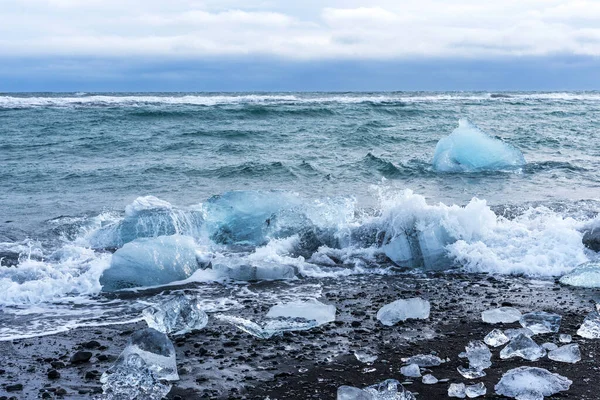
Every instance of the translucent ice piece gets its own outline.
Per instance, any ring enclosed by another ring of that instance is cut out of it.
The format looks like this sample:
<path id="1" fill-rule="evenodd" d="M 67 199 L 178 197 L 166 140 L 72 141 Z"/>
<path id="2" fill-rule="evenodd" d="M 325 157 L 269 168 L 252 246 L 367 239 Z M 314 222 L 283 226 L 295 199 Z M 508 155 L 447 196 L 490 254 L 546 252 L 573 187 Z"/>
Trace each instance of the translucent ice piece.
<path id="1" fill-rule="evenodd" d="M 578 344 L 568 344 L 563 346 L 549 352 L 548 354 L 548 358 L 555 361 L 570 363 L 575 363 L 581 360 L 581 354 Z"/>
<path id="2" fill-rule="evenodd" d="M 475 398 L 486 395 L 487 390 L 484 383 L 481 382 L 476 384 L 466 386 L 465 391 L 466 396 L 469 398 Z"/>
<path id="3" fill-rule="evenodd" d="M 438 379 L 434 376 L 430 374 L 427 374 L 422 377 L 422 383 L 430 385 L 430 384 L 434 384 L 438 383 Z"/>
<path id="4" fill-rule="evenodd" d="M 520 334 L 509 342 L 507 346 L 500 351 L 500 358 L 505 359 L 516 357 L 520 357 L 531 361 L 535 361 L 542 357 L 546 354 L 546 350 L 537 344 L 530 338 L 522 334 Z"/>
<path id="5" fill-rule="evenodd" d="M 417 319 L 424 319 L 429 318 L 430 308 L 430 303 L 427 301 L 420 298 L 411 298 L 409 299 L 403 299 L 395 301 L 384 306 L 377 312 L 377 319 L 381 321 L 381 323 L 387 326 L 391 326 L 399 322 L 410 318 Z"/>
<path id="6" fill-rule="evenodd" d="M 484 370 L 482 369 L 488 368 L 492 365 L 491 360 L 492 355 L 490 350 L 483 342 L 479 341 L 472 341 L 465 347 L 467 359 L 469 360 L 470 368 Z"/>
<path id="7" fill-rule="evenodd" d="M 262 324 L 262 326 L 250 320 L 239 317 L 222 315 L 217 315 L 215 318 L 233 325 L 245 332 L 261 339 L 268 339 L 274 336 L 279 335 L 285 332 L 294 331 L 308 330 L 318 326 L 317 322 L 314 320 L 309 320 L 302 318 L 292 318 L 280 317 L 267 320 Z"/>
<path id="8" fill-rule="evenodd" d="M 544 343 L 540 346 L 542 347 L 548 351 L 550 351 L 554 350 L 558 348 L 558 345 L 557 345 L 553 343 L 547 342 L 545 343 Z"/>
<path id="9" fill-rule="evenodd" d="M 443 361 L 442 359 L 433 355 L 429 355 L 421 354 L 417 355 L 407 358 L 401 358 L 402 362 L 409 364 L 416 364 L 420 367 L 427 367 L 440 366 Z"/>
<path id="10" fill-rule="evenodd" d="M 182 294 L 177 294 L 172 298 L 160 304 L 149 307 L 143 311 L 143 316 L 149 327 L 168 334 L 179 335 L 204 328 L 208 322 L 208 316 L 201 308 L 199 301 L 196 297 Z"/>
<path id="11" fill-rule="evenodd" d="M 319 326 L 320 325 L 335 321 L 336 309 L 335 305 L 327 305 L 322 303 L 315 299 L 312 299 L 304 302 L 298 301 L 283 304 L 279 304 L 271 307 L 266 316 L 268 318 L 284 317 L 297 318 L 303 318 L 309 320 L 315 320 Z"/>
<path id="12" fill-rule="evenodd" d="M 418 365 L 416 364 L 409 364 L 409 365 L 401 367 L 400 371 L 404 376 L 416 378 L 421 376 L 420 369 Z"/>
<path id="13" fill-rule="evenodd" d="M 531 337 L 535 335 L 535 333 L 529 329 L 525 328 L 519 328 L 515 329 L 508 329 L 504 331 L 505 335 L 511 340 L 518 336 L 518 335 L 522 334 L 528 337 Z"/>
<path id="14" fill-rule="evenodd" d="M 475 379 L 480 378 L 486 376 L 486 374 L 482 369 L 476 368 L 467 368 L 462 366 L 458 366 L 457 370 L 464 378 L 469 379 Z"/>
<path id="15" fill-rule="evenodd" d="M 600 314 L 596 311 L 589 313 L 586 317 L 577 332 L 577 335 L 589 339 L 596 339 L 600 338 Z"/>
<path id="16" fill-rule="evenodd" d="M 360 362 L 369 364 L 372 363 L 378 359 L 378 355 L 370 354 L 366 352 L 362 351 L 355 351 L 354 354 L 357 360 Z"/>
<path id="17" fill-rule="evenodd" d="M 524 328 L 528 328 L 536 334 L 551 333 L 558 332 L 560 325 L 562 317 L 556 314 L 541 311 L 539 312 L 533 312 L 525 314 L 522 316 L 519 322 Z"/>
<path id="18" fill-rule="evenodd" d="M 568 334 L 560 334 L 559 337 L 559 341 L 562 343 L 570 343 L 572 340 L 572 336 Z"/>
<path id="19" fill-rule="evenodd" d="M 484 341 L 487 345 L 494 347 L 497 347 L 505 344 L 509 342 L 511 340 L 505 334 L 505 333 L 498 329 L 494 329 L 489 334 L 485 336 Z"/>
<path id="20" fill-rule="evenodd" d="M 465 398 L 466 396 L 466 388 L 465 384 L 461 383 L 457 384 L 455 383 L 451 383 L 448 389 L 448 397 Z"/>
<path id="21" fill-rule="evenodd" d="M 338 388 L 337 395 L 337 400 L 416 400 L 413 394 L 408 391 L 396 380 L 392 379 L 387 380 L 375 385 L 370 386 L 364 389 L 347 386 L 342 386 Z"/>
<path id="22" fill-rule="evenodd" d="M 522 316 L 521 312 L 518 309 L 510 307 L 501 307 L 496 309 L 487 310 L 482 312 L 482 318 L 483 322 L 492 324 L 501 323 L 512 323 L 518 321 Z"/>
<path id="23" fill-rule="evenodd" d="M 580 265 L 570 272 L 560 278 L 560 282 L 567 285 L 591 288 L 596 288 L 600 287 L 600 262 L 591 262 Z"/>
<path id="24" fill-rule="evenodd" d="M 499 382 L 495 387 L 496 393 L 504 396 L 521 400 L 543 400 L 544 396 L 550 396 L 559 392 L 568 390 L 572 383 L 569 379 L 541 368 L 529 367 L 520 367 L 508 371 L 504 374 Z"/>

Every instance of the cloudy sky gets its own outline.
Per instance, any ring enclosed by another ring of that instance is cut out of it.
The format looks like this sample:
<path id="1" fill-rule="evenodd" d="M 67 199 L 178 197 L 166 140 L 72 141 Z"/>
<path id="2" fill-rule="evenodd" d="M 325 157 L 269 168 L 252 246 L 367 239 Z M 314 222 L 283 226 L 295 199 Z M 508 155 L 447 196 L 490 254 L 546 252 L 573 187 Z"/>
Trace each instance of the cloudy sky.
<path id="1" fill-rule="evenodd" d="M 600 0 L 594 0 L 443 0 L 301 0 L 2 0 L 0 19 L 0 90 L 367 90 L 405 90 L 600 89 Z"/>

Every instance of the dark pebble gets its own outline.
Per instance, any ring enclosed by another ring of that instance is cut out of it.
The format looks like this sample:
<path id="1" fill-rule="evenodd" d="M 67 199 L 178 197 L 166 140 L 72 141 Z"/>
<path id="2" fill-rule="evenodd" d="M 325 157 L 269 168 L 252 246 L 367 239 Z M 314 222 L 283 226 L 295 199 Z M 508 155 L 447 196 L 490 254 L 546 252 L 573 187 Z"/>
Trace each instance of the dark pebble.
<path id="1" fill-rule="evenodd" d="M 87 342 L 83 344 L 83 347 L 87 349 L 95 349 L 100 347 L 102 345 L 98 342 L 93 340 L 88 342 Z"/>
<path id="2" fill-rule="evenodd" d="M 6 386 L 5 390 L 8 392 L 21 391 L 23 390 L 23 385 L 21 384 L 13 384 L 15 385 L 10 385 Z"/>
<path id="3" fill-rule="evenodd" d="M 61 375 L 60 374 L 57 370 L 53 369 L 49 371 L 48 374 L 47 373 L 49 379 L 56 379 L 60 378 Z"/>
<path id="4" fill-rule="evenodd" d="M 75 364 L 78 363 L 84 363 L 89 361 L 92 356 L 92 353 L 87 351 L 78 351 L 71 357 L 70 361 Z"/>

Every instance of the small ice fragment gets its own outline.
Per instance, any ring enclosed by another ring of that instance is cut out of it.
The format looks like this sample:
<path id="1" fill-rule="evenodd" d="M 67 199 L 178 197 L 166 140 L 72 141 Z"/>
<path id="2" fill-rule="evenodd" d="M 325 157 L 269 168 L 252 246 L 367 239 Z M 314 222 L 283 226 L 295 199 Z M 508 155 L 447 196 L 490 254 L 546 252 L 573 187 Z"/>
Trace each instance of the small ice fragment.
<path id="1" fill-rule="evenodd" d="M 578 344 L 567 344 L 549 352 L 548 354 L 548 358 L 555 361 L 570 363 L 575 363 L 581 360 L 581 353 Z"/>
<path id="2" fill-rule="evenodd" d="M 512 307 L 501 307 L 495 309 L 487 310 L 482 312 L 482 318 L 483 322 L 491 324 L 502 323 L 512 323 L 518 321 L 522 316 L 521 312 L 517 309 Z"/>
<path id="3" fill-rule="evenodd" d="M 362 351 L 355 351 L 354 354 L 356 358 L 359 362 L 370 364 L 377 360 L 378 356 L 377 355 L 373 355 Z"/>
<path id="4" fill-rule="evenodd" d="M 337 391 L 337 400 L 375 400 L 372 394 L 364 391 L 364 390 L 355 387 L 347 386 L 340 386 Z"/>
<path id="5" fill-rule="evenodd" d="M 529 329 L 525 328 L 518 328 L 514 329 L 508 329 L 504 331 L 505 335 L 510 339 L 513 339 L 519 335 L 522 334 L 528 337 L 531 337 L 535 335 L 535 333 Z"/>
<path id="6" fill-rule="evenodd" d="M 423 376 L 422 381 L 423 384 L 429 384 L 427 385 L 439 383 L 438 382 L 438 379 L 434 376 L 430 374 L 427 374 Z"/>
<path id="7" fill-rule="evenodd" d="M 482 369 L 476 368 L 467 368 L 462 366 L 458 366 L 457 370 L 464 378 L 469 379 L 477 379 L 486 376 L 486 374 Z"/>
<path id="8" fill-rule="evenodd" d="M 449 385 L 448 392 L 448 397 L 465 398 L 466 396 L 466 387 L 464 383 L 458 383 L 460 384 L 453 383 Z"/>
<path id="9" fill-rule="evenodd" d="M 596 288 L 600 287 L 600 262 L 588 262 L 590 263 L 585 263 L 578 266 L 570 272 L 560 278 L 560 283 L 573 286 L 589 288 Z"/>
<path id="10" fill-rule="evenodd" d="M 500 351 L 500 359 L 507 359 L 515 357 L 520 357 L 530 361 L 535 361 L 542 357 L 546 354 L 546 350 L 537 344 L 530 338 L 522 334 L 520 334 L 509 342 L 509 343 L 505 348 Z"/>
<path id="11" fill-rule="evenodd" d="M 315 320 L 319 326 L 320 325 L 335 321 L 336 311 L 336 306 L 324 304 L 314 298 L 305 302 L 297 301 L 284 304 L 278 304 L 270 308 L 266 316 L 268 318 L 284 317 L 295 318 L 303 318 L 309 320 Z"/>
<path id="12" fill-rule="evenodd" d="M 389 379 L 378 384 L 370 386 L 364 389 L 347 386 L 342 386 L 338 388 L 337 395 L 337 400 L 415 400 L 414 396 L 411 392 L 406 390 L 399 381 L 393 379 Z"/>
<path id="13" fill-rule="evenodd" d="M 169 392 L 172 386 L 170 382 L 178 380 L 175 349 L 168 337 L 163 333 L 151 328 L 147 328 L 133 333 L 123 351 L 112 366 L 101 376 L 100 381 L 103 385 L 104 397 L 108 400 L 129 399 L 160 400 Z"/>
<path id="14" fill-rule="evenodd" d="M 167 334 L 179 335 L 204 328 L 208 322 L 208 316 L 201 308 L 198 298 L 182 294 L 178 294 L 170 299 L 157 305 L 151 306 L 143 311 L 143 316 L 149 327 Z"/>
<path id="15" fill-rule="evenodd" d="M 412 318 L 415 319 L 425 319 L 429 318 L 430 310 L 430 303 L 427 301 L 420 298 L 412 298 L 408 299 L 401 299 L 388 304 L 382 307 L 377 314 L 377 319 L 383 324 L 387 326 L 391 326 L 401 321 Z"/>
<path id="16" fill-rule="evenodd" d="M 541 311 L 539 312 L 534 312 L 528 313 L 523 315 L 519 321 L 522 326 L 531 330 L 536 334 L 549 333 L 553 333 L 558 332 L 560 325 L 562 317 L 556 314 Z"/>
<path id="17" fill-rule="evenodd" d="M 559 337 L 559 341 L 562 343 L 571 343 L 572 339 L 571 335 L 567 334 L 560 334 Z"/>
<path id="18" fill-rule="evenodd" d="M 498 329 L 494 329 L 489 334 L 485 336 L 484 341 L 487 345 L 494 347 L 497 347 L 505 344 L 509 342 L 510 341 L 509 337 L 505 335 L 505 333 Z"/>
<path id="19" fill-rule="evenodd" d="M 473 385 L 466 386 L 465 391 L 466 396 L 469 398 L 475 398 L 486 395 L 487 390 L 484 384 L 484 383 L 481 382 Z"/>
<path id="20" fill-rule="evenodd" d="M 559 347 L 556 344 L 548 342 L 544 343 L 540 346 L 542 347 L 548 351 L 551 351 L 556 349 Z"/>
<path id="21" fill-rule="evenodd" d="M 569 389 L 572 381 L 560 375 L 553 373 L 541 368 L 529 367 L 520 367 L 508 371 L 504 374 L 499 382 L 495 387 L 496 394 L 520 400 L 543 400 L 543 396 L 550 396 L 561 391 L 565 391 Z"/>
<path id="22" fill-rule="evenodd" d="M 416 364 L 409 364 L 409 365 L 401 367 L 400 371 L 404 376 L 416 378 L 421 376 L 420 369 L 418 365 Z"/>
<path id="23" fill-rule="evenodd" d="M 600 338 L 600 315 L 596 310 L 587 315 L 577 332 L 577 335 L 589 339 L 596 339 Z"/>
<path id="24" fill-rule="evenodd" d="M 303 318 L 292 318 L 280 317 L 267 320 L 262 326 L 250 320 L 239 317 L 224 315 L 218 315 L 214 318 L 229 323 L 235 326 L 239 329 L 249 334 L 262 339 L 268 339 L 274 336 L 280 335 L 284 332 L 291 331 L 309 330 L 317 326 L 316 320 L 307 320 Z"/>
<path id="25" fill-rule="evenodd" d="M 419 354 L 421 355 L 417 355 L 407 358 L 401 358 L 402 362 L 409 364 L 416 364 L 420 367 L 431 367 L 438 366 L 445 361 L 440 358 L 436 356 L 432 355 Z"/>
<path id="26" fill-rule="evenodd" d="M 487 346 L 483 342 L 479 341 L 471 341 L 465 348 L 467 354 L 467 358 L 469 359 L 470 368 L 479 369 L 484 370 L 482 369 L 488 368 L 492 365 L 491 360 L 492 353 Z"/>

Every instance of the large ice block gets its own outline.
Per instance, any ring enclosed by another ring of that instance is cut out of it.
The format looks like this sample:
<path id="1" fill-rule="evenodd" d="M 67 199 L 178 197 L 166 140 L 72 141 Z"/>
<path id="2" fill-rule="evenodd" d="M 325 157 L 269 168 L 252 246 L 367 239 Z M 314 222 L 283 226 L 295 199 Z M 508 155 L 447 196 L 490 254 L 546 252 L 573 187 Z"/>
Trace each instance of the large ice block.
<path id="1" fill-rule="evenodd" d="M 151 306 L 143 311 L 143 316 L 149 327 L 168 334 L 179 335 L 204 328 L 208 322 L 208 315 L 202 310 L 198 297 L 182 294 L 177 294 L 170 299 L 159 304 Z"/>
<path id="2" fill-rule="evenodd" d="M 574 286 L 592 288 L 596 288 L 600 287 L 600 262 L 591 262 L 580 265 L 570 272 L 560 278 L 560 282 L 563 284 Z"/>
<path id="3" fill-rule="evenodd" d="M 560 315 L 541 311 L 536 312 L 531 312 L 523 315 L 519 321 L 522 326 L 531 330 L 536 334 L 551 333 L 555 333 L 559 330 L 562 317 Z"/>
<path id="4" fill-rule="evenodd" d="M 377 319 L 383 324 L 387 326 L 391 326 L 401 321 L 412 318 L 413 319 L 426 319 L 429 317 L 430 309 L 430 303 L 427 301 L 420 298 L 412 298 L 408 299 L 403 299 L 395 301 L 384 306 L 377 312 Z"/>
<path id="5" fill-rule="evenodd" d="M 516 357 L 520 357 L 530 361 L 535 361 L 546 355 L 546 350 L 537 344 L 530 338 L 522 334 L 520 334 L 509 342 L 507 346 L 500 351 L 500 358 L 505 359 Z"/>
<path id="6" fill-rule="evenodd" d="M 496 394 L 501 395 L 519 400 L 543 400 L 544 396 L 550 396 L 562 391 L 566 391 L 570 388 L 572 381 L 558 374 L 550 372 L 542 368 L 530 367 L 520 367 L 508 371 L 504 374 L 499 382 L 495 387 Z"/>
<path id="7" fill-rule="evenodd" d="M 487 310 L 482 312 L 482 318 L 483 322 L 492 324 L 503 323 L 512 323 L 518 321 L 522 316 L 521 312 L 517 309 L 512 307 L 501 307 L 496 309 Z"/>
<path id="8" fill-rule="evenodd" d="M 577 335 L 589 339 L 596 339 L 600 338 L 600 315 L 596 310 L 587 315 L 577 332 Z"/>

